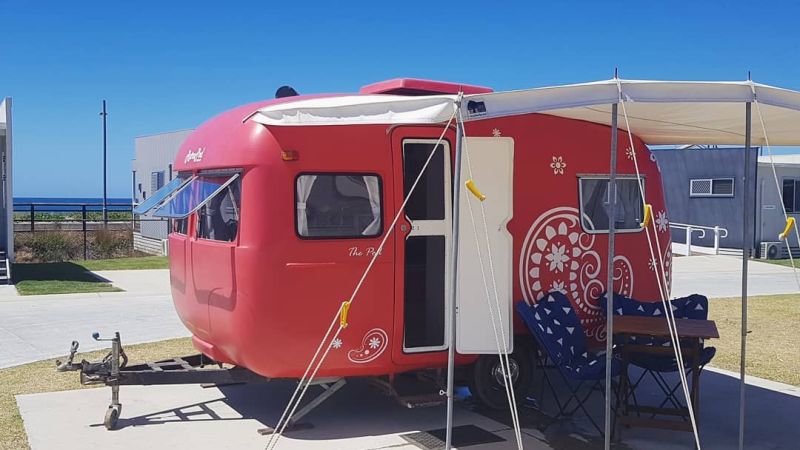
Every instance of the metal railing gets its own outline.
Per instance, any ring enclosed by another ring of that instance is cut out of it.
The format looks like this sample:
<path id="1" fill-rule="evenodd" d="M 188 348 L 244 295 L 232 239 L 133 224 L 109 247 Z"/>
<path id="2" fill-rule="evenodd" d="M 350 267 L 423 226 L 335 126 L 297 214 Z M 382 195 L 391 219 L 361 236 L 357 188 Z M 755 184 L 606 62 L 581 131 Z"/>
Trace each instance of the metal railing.
<path id="1" fill-rule="evenodd" d="M 138 231 L 142 222 L 166 222 L 165 219 L 143 217 L 133 213 L 134 204 L 126 203 L 107 203 L 106 208 L 108 215 L 104 220 L 102 203 L 82 202 L 15 202 L 13 206 L 14 220 L 14 233 L 31 233 L 53 231 L 76 233 L 82 233 L 82 251 L 84 259 L 89 259 L 89 234 L 100 230 L 121 231 Z"/>
<path id="2" fill-rule="evenodd" d="M 670 228 L 685 230 L 685 244 L 686 246 L 685 253 L 688 257 L 692 252 L 692 234 L 695 232 L 699 232 L 698 239 L 702 239 L 706 237 L 706 232 L 711 230 L 714 234 L 713 254 L 718 255 L 720 247 L 720 240 L 726 238 L 728 235 L 728 229 L 717 226 L 711 227 L 707 226 L 679 223 L 675 223 L 673 222 L 669 224 Z"/>

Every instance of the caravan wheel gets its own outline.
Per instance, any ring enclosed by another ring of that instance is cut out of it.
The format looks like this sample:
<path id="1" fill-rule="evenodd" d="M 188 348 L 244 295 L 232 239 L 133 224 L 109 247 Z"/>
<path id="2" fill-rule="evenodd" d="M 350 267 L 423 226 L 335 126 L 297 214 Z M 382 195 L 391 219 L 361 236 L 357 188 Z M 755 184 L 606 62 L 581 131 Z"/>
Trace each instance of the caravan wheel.
<path id="1" fill-rule="evenodd" d="M 472 394 L 479 403 L 489 408 L 499 410 L 508 409 L 508 402 L 505 389 L 505 383 L 500 362 L 500 358 L 496 355 L 481 355 L 472 368 L 470 379 L 470 390 Z M 528 344 L 520 340 L 515 340 L 515 351 L 509 356 L 510 376 L 517 403 L 521 403 L 527 394 L 532 382 L 534 367 L 534 362 L 532 350 Z"/>

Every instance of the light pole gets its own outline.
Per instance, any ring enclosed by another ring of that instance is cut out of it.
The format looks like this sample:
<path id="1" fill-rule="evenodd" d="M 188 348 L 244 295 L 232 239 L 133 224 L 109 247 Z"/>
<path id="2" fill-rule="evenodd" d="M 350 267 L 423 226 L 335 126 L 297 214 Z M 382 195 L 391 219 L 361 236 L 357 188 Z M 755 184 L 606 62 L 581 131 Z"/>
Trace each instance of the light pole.
<path id="1" fill-rule="evenodd" d="M 103 124 L 103 197 L 102 212 L 104 227 L 107 227 L 108 223 L 107 196 L 107 121 L 106 100 L 102 100 L 102 112 L 99 114 L 102 116 Z"/>

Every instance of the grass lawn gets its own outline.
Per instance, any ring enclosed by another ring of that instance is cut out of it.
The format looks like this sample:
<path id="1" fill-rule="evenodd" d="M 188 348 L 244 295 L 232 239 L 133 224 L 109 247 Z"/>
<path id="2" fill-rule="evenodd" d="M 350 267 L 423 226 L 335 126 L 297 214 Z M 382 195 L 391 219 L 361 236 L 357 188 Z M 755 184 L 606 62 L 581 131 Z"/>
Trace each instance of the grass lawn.
<path id="1" fill-rule="evenodd" d="M 54 360 L 47 360 L 0 370 L 0 450 L 15 450 L 29 448 L 22 421 L 14 396 L 20 394 L 60 391 L 81 388 L 78 372 L 56 373 Z M 153 343 L 126 346 L 125 350 L 133 364 L 144 361 L 150 361 L 177 356 L 198 353 L 192 347 L 190 337 Z M 75 361 L 79 361 L 83 358 L 96 361 L 103 357 L 108 351 L 97 351 L 76 355 Z M 99 421 L 105 411 L 97 411 Z"/>
<path id="2" fill-rule="evenodd" d="M 30 295 L 76 293 L 107 292 L 116 292 L 121 290 L 110 283 L 102 281 L 91 274 L 82 266 L 71 262 L 60 262 L 58 263 L 26 263 L 14 264 L 12 271 L 12 276 L 18 292 L 22 295 Z"/>
<path id="3" fill-rule="evenodd" d="M 168 267 L 167 258 L 158 256 L 139 257 L 101 260 L 92 260 L 50 263 L 26 263 L 14 264 L 12 274 L 18 292 L 23 295 L 105 292 L 116 292 L 122 290 L 93 276 L 87 271 L 112 270 L 150 269 L 160 269 Z"/>
<path id="4" fill-rule="evenodd" d="M 161 256 L 146 256 L 144 257 L 136 257 L 100 260 L 88 260 L 72 261 L 72 263 L 79 265 L 88 270 L 94 271 L 107 270 L 130 270 L 153 269 L 168 269 L 168 258 Z"/>
<path id="5" fill-rule="evenodd" d="M 788 295 L 760 296 L 748 298 L 748 329 L 746 363 L 747 374 L 800 387 L 800 334 L 797 327 L 800 323 L 800 295 L 790 294 Z M 710 340 L 707 344 L 717 347 L 717 354 L 710 364 L 716 367 L 737 372 L 739 371 L 741 308 L 741 301 L 738 297 L 731 299 L 711 299 L 709 309 L 709 318 L 715 321 L 720 333 L 720 339 Z"/>
<path id="6" fill-rule="evenodd" d="M 753 259 L 753 261 L 768 263 L 773 264 L 780 265 L 788 267 L 792 267 L 790 259 Z M 795 267 L 800 268 L 800 258 L 795 257 Z"/>

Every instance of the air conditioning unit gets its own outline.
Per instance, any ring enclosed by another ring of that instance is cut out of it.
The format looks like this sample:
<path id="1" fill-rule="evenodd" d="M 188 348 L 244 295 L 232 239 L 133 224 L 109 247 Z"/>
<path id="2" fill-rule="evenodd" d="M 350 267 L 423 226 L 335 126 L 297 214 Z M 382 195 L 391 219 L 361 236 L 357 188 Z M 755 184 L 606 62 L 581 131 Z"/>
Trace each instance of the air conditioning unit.
<path id="1" fill-rule="evenodd" d="M 762 242 L 760 245 L 760 259 L 781 259 L 787 257 L 783 242 Z"/>

